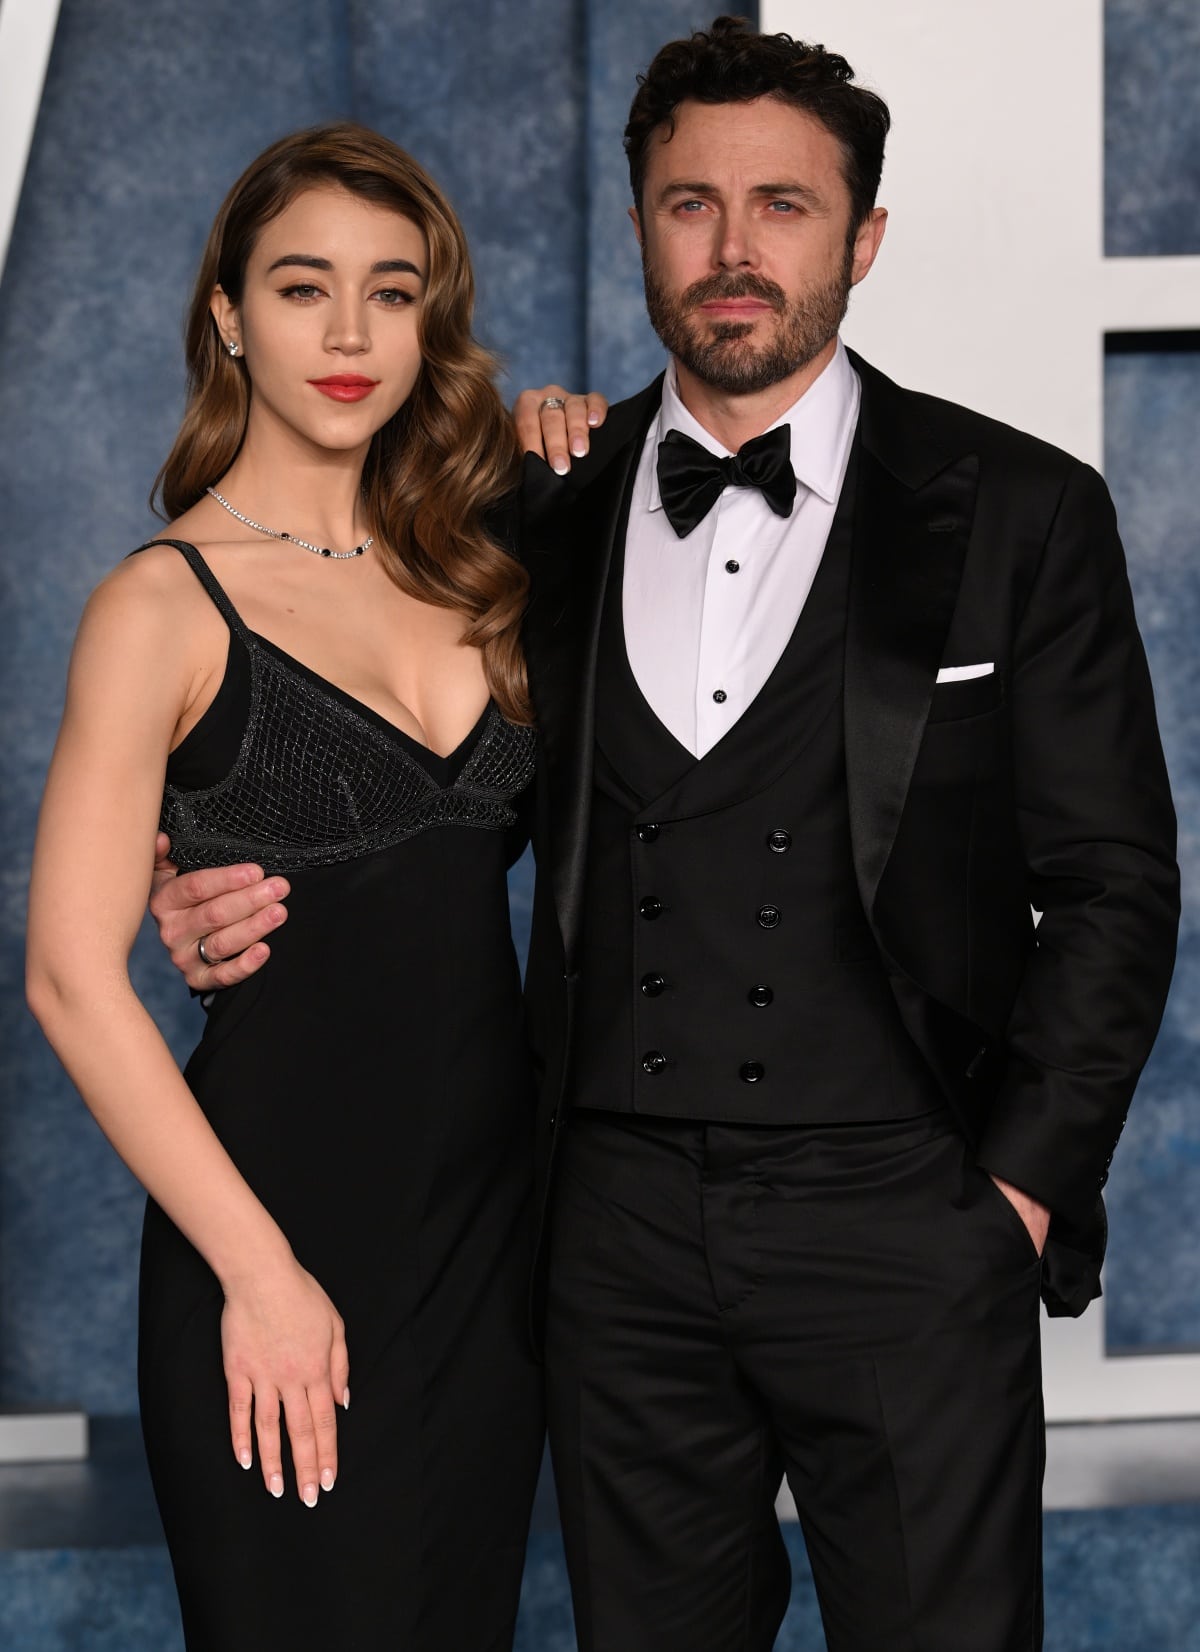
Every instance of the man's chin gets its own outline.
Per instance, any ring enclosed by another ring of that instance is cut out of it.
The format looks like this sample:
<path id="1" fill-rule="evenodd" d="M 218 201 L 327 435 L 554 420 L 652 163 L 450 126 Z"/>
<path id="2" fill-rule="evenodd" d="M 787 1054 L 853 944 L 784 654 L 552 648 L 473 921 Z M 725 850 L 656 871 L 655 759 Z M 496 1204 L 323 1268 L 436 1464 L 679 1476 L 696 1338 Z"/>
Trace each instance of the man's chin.
<path id="1" fill-rule="evenodd" d="M 684 367 L 703 383 L 714 389 L 730 395 L 753 394 L 768 388 L 788 377 L 795 369 L 793 365 L 782 361 L 765 350 L 748 345 L 739 338 L 727 339 L 723 338 L 710 341 L 679 359 Z"/>

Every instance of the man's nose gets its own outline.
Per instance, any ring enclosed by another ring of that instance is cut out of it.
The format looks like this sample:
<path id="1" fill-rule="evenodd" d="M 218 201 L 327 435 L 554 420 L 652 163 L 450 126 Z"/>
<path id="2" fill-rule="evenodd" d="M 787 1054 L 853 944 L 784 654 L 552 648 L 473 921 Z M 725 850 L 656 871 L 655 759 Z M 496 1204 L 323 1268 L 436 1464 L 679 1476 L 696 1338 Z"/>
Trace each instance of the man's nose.
<path id="1" fill-rule="evenodd" d="M 744 214 L 727 213 L 722 216 L 717 236 L 716 261 L 722 268 L 731 269 L 757 266 L 758 254 L 751 224 Z"/>

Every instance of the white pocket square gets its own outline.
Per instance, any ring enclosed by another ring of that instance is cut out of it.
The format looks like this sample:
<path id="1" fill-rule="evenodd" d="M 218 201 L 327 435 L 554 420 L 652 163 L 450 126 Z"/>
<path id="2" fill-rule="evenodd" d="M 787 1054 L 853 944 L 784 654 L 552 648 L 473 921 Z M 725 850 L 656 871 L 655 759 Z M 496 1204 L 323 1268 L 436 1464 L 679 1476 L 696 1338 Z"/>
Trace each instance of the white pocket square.
<path id="1" fill-rule="evenodd" d="M 983 677 L 993 674 L 995 669 L 994 662 L 988 662 L 961 666 L 943 667 L 937 672 L 936 684 L 964 681 Z"/>

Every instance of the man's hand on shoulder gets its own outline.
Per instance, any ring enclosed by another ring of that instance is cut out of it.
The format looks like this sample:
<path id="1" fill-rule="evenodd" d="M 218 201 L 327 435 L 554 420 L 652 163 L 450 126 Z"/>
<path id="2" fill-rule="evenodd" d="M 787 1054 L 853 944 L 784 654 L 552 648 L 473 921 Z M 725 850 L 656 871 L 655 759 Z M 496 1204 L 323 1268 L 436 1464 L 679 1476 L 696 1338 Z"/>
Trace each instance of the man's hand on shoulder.
<path id="1" fill-rule="evenodd" d="M 242 864 L 178 874 L 170 860 L 170 839 L 159 833 L 149 909 L 171 960 L 193 990 L 207 992 L 236 984 L 256 972 L 271 956 L 263 937 L 283 925 L 288 915 L 282 903 L 291 891 L 286 878 L 266 878 L 260 866 Z M 201 941 L 209 963 L 200 956 Z"/>
<path id="2" fill-rule="evenodd" d="M 603 424 L 608 412 L 608 400 L 597 392 L 573 393 L 558 385 L 550 384 L 537 389 L 526 389 L 515 399 L 514 414 L 518 437 L 524 450 L 543 458 L 559 476 L 567 474 L 571 467 L 571 459 L 585 457 L 589 450 L 591 430 Z"/>
<path id="3" fill-rule="evenodd" d="M 1039 1256 L 1043 1255 L 1052 1213 L 1046 1206 L 998 1176 L 992 1175 L 991 1179 L 995 1185 L 1014 1207 L 1025 1226 Z"/>

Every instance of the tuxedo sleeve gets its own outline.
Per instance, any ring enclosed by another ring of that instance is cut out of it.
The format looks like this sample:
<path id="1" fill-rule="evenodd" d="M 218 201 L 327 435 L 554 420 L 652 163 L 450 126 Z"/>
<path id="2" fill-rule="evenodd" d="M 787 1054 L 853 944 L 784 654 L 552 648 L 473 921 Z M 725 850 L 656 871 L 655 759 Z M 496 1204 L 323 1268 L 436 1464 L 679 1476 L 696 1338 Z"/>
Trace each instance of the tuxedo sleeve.
<path id="1" fill-rule="evenodd" d="M 1013 758 L 1018 824 L 1027 868 L 1029 901 L 1043 915 L 1007 1028 L 1005 1069 L 977 1155 L 983 1167 L 1036 1197 L 1069 1222 L 1086 1222 L 1094 1211 L 1135 1087 L 1161 1020 L 1174 960 L 1179 908 L 1175 818 L 1156 721 L 1154 701 L 1111 500 L 1097 473 L 1080 464 L 1066 481 L 1016 633 L 1011 678 Z"/>

